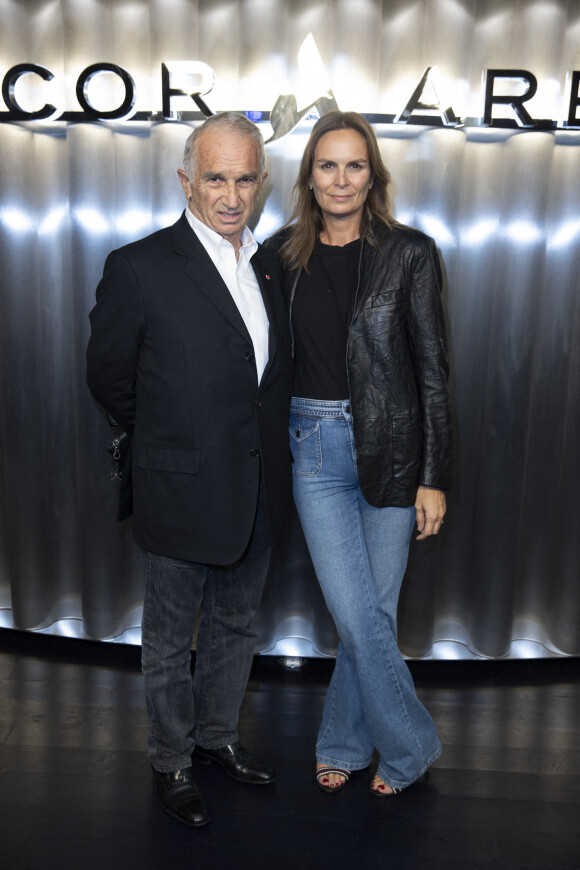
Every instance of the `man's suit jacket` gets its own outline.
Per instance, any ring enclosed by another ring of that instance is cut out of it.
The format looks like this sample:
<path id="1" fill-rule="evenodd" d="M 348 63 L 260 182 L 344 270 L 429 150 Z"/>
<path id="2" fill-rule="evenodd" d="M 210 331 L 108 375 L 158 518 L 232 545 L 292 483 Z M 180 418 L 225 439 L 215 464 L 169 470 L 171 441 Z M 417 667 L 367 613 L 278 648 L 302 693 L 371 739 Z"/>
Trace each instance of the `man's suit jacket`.
<path id="1" fill-rule="evenodd" d="M 291 485 L 288 439 L 288 414 L 291 385 L 291 356 L 289 332 L 280 286 L 280 270 L 275 255 L 260 247 L 252 259 L 269 320 L 269 360 L 258 387 L 252 342 L 229 291 L 183 214 L 176 224 L 109 254 L 97 292 L 97 303 L 91 313 L 91 336 L 87 351 L 87 380 L 94 397 L 131 437 L 130 483 L 132 491 L 134 539 L 142 549 L 179 559 L 218 565 L 232 564 L 242 556 L 250 538 L 257 501 L 261 467 L 266 512 L 271 539 L 275 543 L 283 526 Z"/>

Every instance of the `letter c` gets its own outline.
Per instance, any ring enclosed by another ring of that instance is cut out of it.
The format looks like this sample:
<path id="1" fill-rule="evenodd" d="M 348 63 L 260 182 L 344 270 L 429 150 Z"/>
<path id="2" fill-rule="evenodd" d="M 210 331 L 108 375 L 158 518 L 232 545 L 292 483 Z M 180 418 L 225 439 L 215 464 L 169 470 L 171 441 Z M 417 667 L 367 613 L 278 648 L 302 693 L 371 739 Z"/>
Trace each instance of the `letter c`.
<path id="1" fill-rule="evenodd" d="M 18 120 L 30 120 L 45 119 L 51 117 L 58 111 L 56 107 L 50 104 L 45 104 L 44 107 L 34 112 L 29 112 L 25 110 L 18 104 L 15 94 L 15 90 L 18 79 L 27 74 L 35 74 L 41 77 L 45 81 L 51 81 L 54 77 L 53 73 L 45 67 L 38 64 L 31 63 L 29 64 L 18 64 L 9 69 L 4 78 L 2 84 L 2 95 L 5 103 L 9 110 L 15 115 Z"/>

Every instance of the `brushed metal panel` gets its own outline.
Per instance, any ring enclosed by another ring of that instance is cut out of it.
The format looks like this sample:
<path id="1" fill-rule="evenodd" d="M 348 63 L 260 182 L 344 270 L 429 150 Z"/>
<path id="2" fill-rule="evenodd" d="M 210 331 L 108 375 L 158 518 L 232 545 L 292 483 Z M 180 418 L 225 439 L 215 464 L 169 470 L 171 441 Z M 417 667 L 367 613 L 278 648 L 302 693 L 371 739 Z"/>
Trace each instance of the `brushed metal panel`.
<path id="1" fill-rule="evenodd" d="M 455 486 L 442 536 L 413 548 L 401 599 L 398 640 L 412 657 L 580 654 L 579 539 L 573 507 L 579 478 L 580 228 L 579 132 L 376 125 L 381 151 L 394 179 L 393 200 L 397 217 L 434 235 L 443 259 L 456 431 Z M 0 595 L 3 624 L 103 638 L 136 636 L 143 582 L 139 557 L 127 528 L 114 525 L 116 493 L 105 448 L 110 435 L 84 385 L 84 349 L 88 335 L 88 315 L 107 252 L 175 220 L 185 204 L 176 174 L 191 123 L 44 123 L 0 124 L 0 397 Z M 565 72 L 580 68 L 580 5 L 562 0 L 520 2 L 501 0 L 355 0 L 138 0 L 111 4 L 93 0 L 32 1 L 1 4 L 0 71 L 29 59 L 47 66 L 56 77 L 32 92 L 66 110 L 76 110 L 76 79 L 88 64 L 106 60 L 122 65 L 135 80 L 138 111 L 161 109 L 161 62 L 198 59 L 216 69 L 216 84 L 206 99 L 211 108 L 270 110 L 279 94 L 297 92 L 316 98 L 329 85 L 341 108 L 394 115 L 402 109 L 427 66 L 439 66 L 440 97 L 458 113 L 477 118 L 482 110 L 482 70 L 489 68 L 527 68 L 538 77 L 538 95 L 528 104 L 534 117 L 565 117 Z M 274 561 L 258 625 L 259 647 L 282 655 L 333 654 L 336 635 L 315 580 L 298 522 L 293 518 L 285 550 Z M 259 240 L 271 234 L 288 215 L 288 199 L 312 121 L 302 120 L 291 134 L 267 145 L 269 176 L 252 223 Z M 311 30 L 322 61 L 317 74 L 301 76 L 297 52 Z"/>

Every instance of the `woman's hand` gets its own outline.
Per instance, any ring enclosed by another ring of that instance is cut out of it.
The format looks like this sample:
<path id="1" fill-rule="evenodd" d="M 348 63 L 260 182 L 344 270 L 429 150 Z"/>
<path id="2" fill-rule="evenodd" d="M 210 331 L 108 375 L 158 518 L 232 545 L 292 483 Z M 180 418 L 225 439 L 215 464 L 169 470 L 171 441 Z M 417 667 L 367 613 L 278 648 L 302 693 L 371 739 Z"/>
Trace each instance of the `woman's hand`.
<path id="1" fill-rule="evenodd" d="M 417 540 L 422 540 L 432 535 L 438 534 L 446 512 L 446 502 L 445 493 L 441 490 L 431 488 L 424 486 L 419 486 L 417 493 L 415 505 L 418 531 Z"/>

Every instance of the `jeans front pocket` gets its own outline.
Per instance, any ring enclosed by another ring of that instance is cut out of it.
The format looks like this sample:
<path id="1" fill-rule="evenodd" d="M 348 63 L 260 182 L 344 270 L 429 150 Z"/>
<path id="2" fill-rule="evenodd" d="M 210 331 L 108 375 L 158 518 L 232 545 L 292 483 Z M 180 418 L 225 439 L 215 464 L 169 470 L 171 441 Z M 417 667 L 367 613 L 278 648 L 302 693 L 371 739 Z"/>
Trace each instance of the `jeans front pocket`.
<path id="1" fill-rule="evenodd" d="M 317 477 L 322 469 L 322 454 L 319 422 L 307 417 L 291 414 L 289 430 L 290 440 L 290 447 L 293 459 L 293 474 L 302 477 Z"/>

